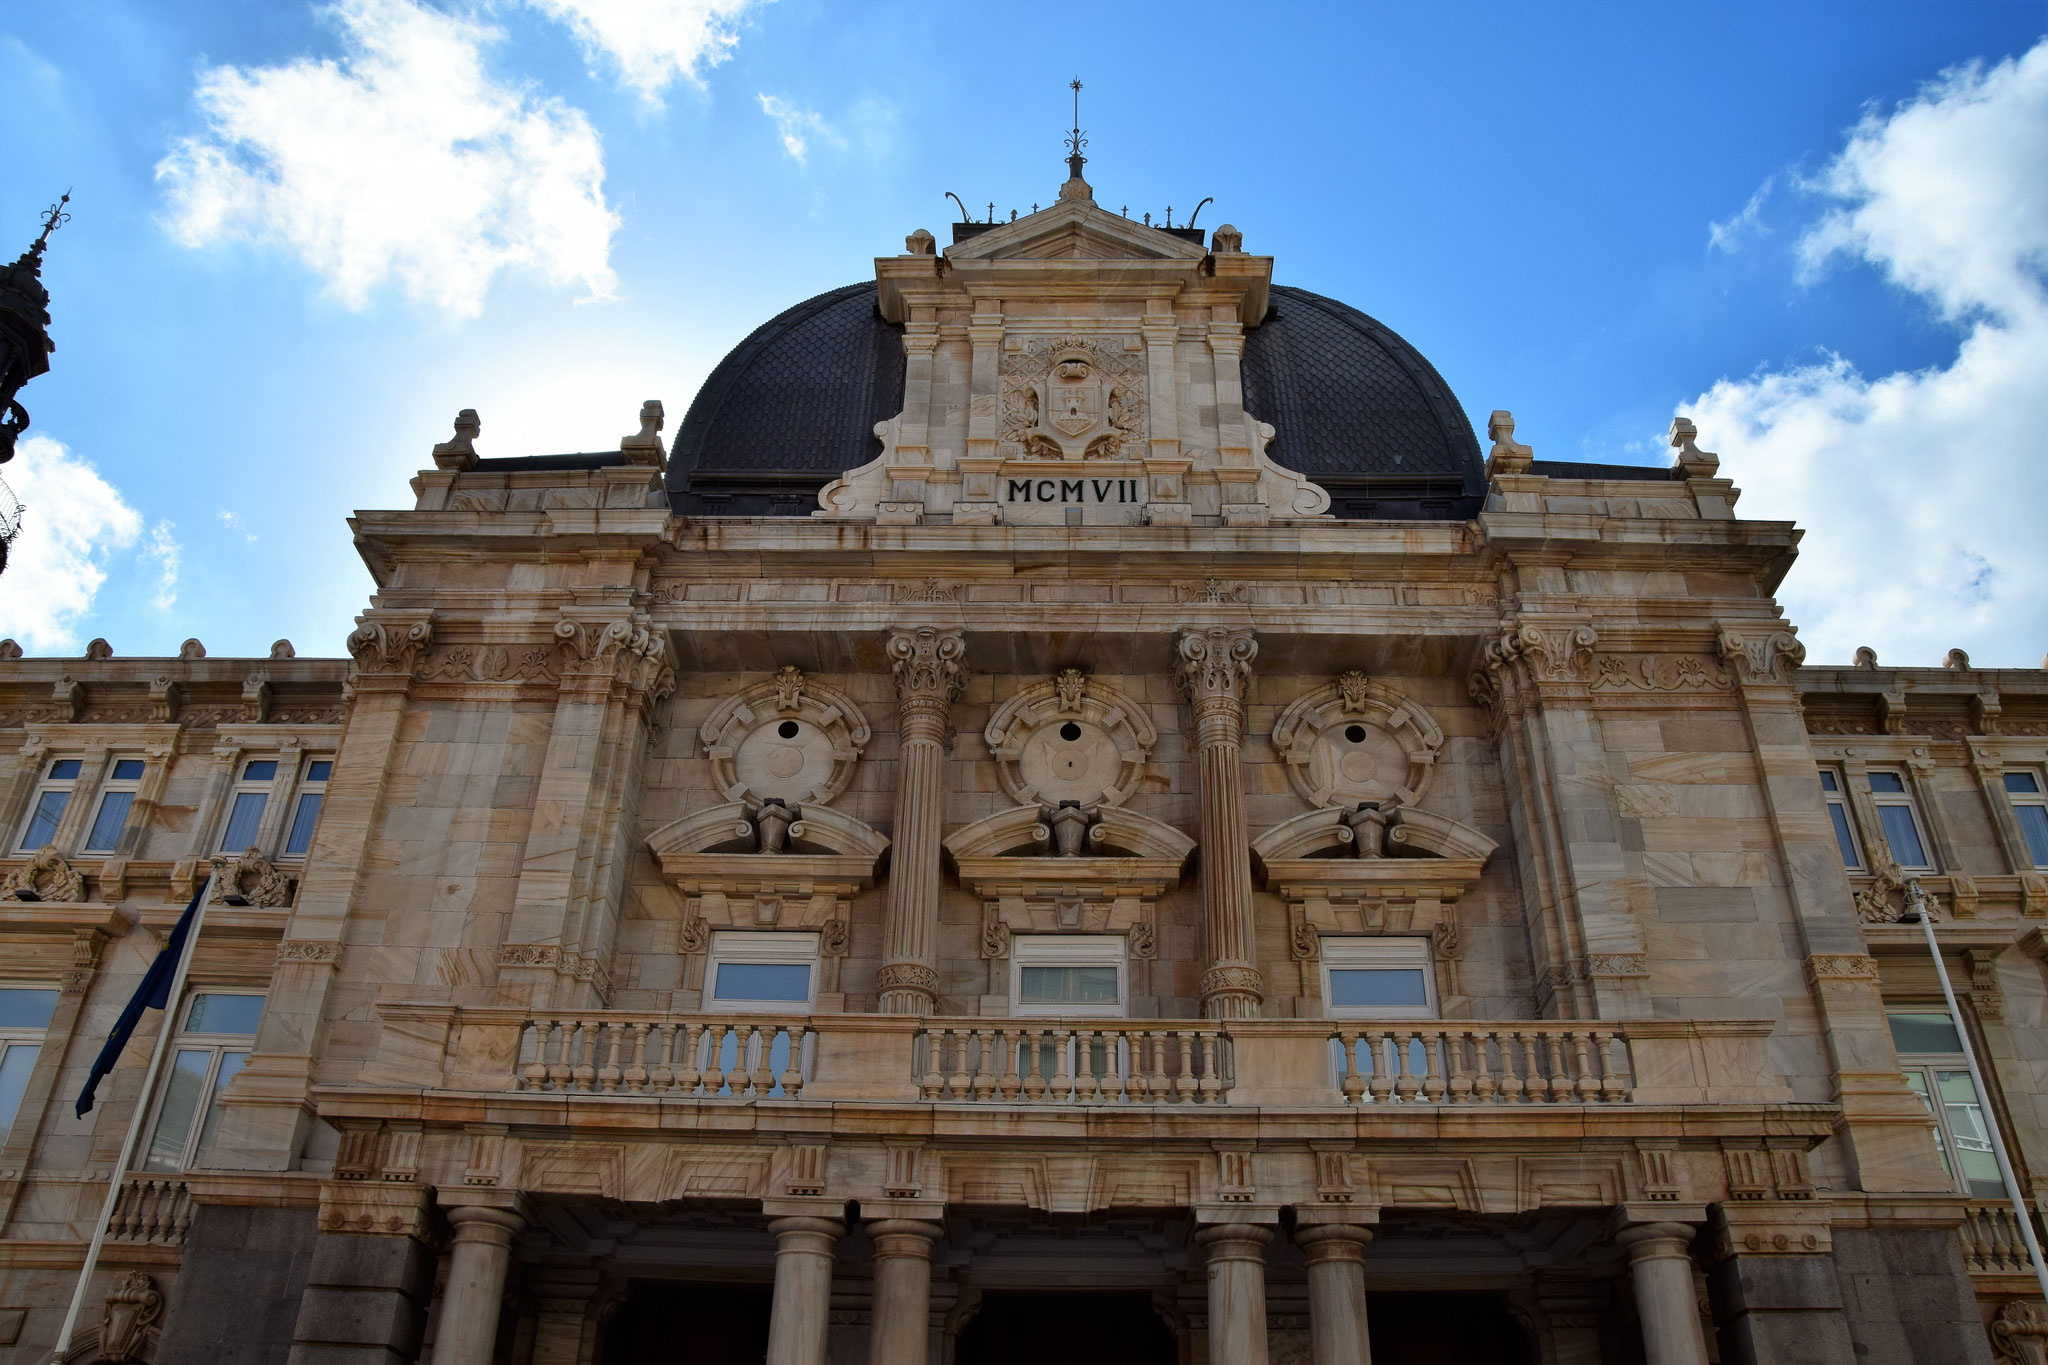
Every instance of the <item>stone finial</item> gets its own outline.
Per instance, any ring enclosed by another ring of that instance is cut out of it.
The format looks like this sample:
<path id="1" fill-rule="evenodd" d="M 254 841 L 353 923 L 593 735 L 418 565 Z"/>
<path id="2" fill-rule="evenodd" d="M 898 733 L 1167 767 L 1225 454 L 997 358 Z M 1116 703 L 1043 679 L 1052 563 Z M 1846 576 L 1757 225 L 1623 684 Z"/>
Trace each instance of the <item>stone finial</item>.
<path id="1" fill-rule="evenodd" d="M 1489 437 L 1493 442 L 1485 472 L 1488 480 L 1500 474 L 1518 474 L 1527 472 L 1533 458 L 1533 448 L 1513 441 L 1516 424 L 1511 412 L 1507 410 L 1493 410 L 1487 428 Z"/>
<path id="2" fill-rule="evenodd" d="M 1943 663 L 1943 667 L 1950 670 L 1962 671 L 1970 669 L 1971 665 L 1968 654 L 1960 648 L 1955 648 L 1948 651 Z"/>
<path id="3" fill-rule="evenodd" d="M 480 420 L 475 409 L 465 408 L 458 413 L 454 421 L 454 435 L 450 440 L 434 445 L 432 454 L 436 467 L 447 471 L 461 471 L 475 468 L 478 458 L 473 443 L 480 434 Z"/>
<path id="4" fill-rule="evenodd" d="M 206 651 L 202 642 L 195 637 L 186 639 L 180 646 L 178 658 L 184 661 L 200 660 L 206 658 Z"/>
<path id="5" fill-rule="evenodd" d="M 279 639 L 272 644 L 269 653 L 269 658 L 273 660 L 289 660 L 295 658 L 295 650 L 289 639 Z"/>
<path id="6" fill-rule="evenodd" d="M 1672 420 L 1668 436 L 1670 446 L 1679 451 L 1677 465 L 1688 478 L 1712 478 L 1718 475 L 1719 459 L 1716 453 L 1699 449 L 1696 443 L 1698 431 L 1691 419 L 1681 415 Z"/>
<path id="7" fill-rule="evenodd" d="M 113 658 L 113 651 L 109 642 L 104 637 L 97 637 L 90 641 L 86 647 L 84 657 L 88 660 L 104 660 Z"/>
<path id="8" fill-rule="evenodd" d="M 1878 657 L 1874 648 L 1867 646 L 1862 646 L 1857 648 L 1854 654 L 1854 667 L 1861 669 L 1875 669 L 1878 665 Z"/>
<path id="9" fill-rule="evenodd" d="M 936 241 L 932 232 L 920 227 L 906 236 L 906 254 L 914 256 L 932 256 L 936 254 Z"/>
<path id="10" fill-rule="evenodd" d="M 639 415 L 640 428 L 637 433 L 624 437 L 620 443 L 620 449 L 632 464 L 650 466 L 657 469 L 665 468 L 666 453 L 659 434 L 665 426 L 665 413 L 661 400 L 643 401 Z"/>
<path id="11" fill-rule="evenodd" d="M 1211 253 L 1220 254 L 1242 253 L 1243 249 L 1242 232 L 1227 222 L 1215 229 L 1211 236 Z"/>
<path id="12" fill-rule="evenodd" d="M 10 638 L 0 639 L 0 661 L 12 661 L 21 659 L 23 655 L 23 650 L 16 640 Z"/>

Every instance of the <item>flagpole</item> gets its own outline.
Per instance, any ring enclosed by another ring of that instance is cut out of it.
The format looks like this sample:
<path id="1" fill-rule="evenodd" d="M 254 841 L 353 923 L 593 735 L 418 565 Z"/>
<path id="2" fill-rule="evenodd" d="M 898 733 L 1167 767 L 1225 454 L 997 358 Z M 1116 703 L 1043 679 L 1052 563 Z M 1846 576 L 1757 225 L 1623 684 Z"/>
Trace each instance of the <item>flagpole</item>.
<path id="1" fill-rule="evenodd" d="M 225 863 L 218 855 L 211 860 L 211 870 L 174 970 L 164 1017 L 128 1128 L 60 1334 L 51 1356 L 52 1365 L 63 1365 L 72 1347 L 72 1339 L 122 1190 L 124 1181 L 149 1112 L 154 1091 L 182 1003 L 190 963 L 194 955 L 216 879 Z"/>

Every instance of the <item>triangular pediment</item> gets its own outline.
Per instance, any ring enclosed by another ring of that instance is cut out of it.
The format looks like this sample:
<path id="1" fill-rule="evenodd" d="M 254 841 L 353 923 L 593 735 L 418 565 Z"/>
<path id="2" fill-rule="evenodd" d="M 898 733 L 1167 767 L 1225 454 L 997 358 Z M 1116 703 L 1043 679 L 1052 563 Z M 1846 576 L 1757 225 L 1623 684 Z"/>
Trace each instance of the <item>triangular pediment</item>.
<path id="1" fill-rule="evenodd" d="M 1025 260 L 1201 260 L 1207 253 L 1204 247 L 1102 209 L 1090 202 L 1066 202 L 994 228 L 947 249 L 944 255 L 956 265 L 972 261 Z"/>

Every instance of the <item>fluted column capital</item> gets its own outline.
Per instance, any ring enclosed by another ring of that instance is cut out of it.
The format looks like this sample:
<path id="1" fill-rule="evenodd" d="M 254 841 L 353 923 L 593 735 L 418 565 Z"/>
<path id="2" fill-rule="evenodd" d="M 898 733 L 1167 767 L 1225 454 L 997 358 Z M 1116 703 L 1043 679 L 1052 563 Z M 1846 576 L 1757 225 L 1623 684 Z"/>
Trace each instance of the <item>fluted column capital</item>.
<path id="1" fill-rule="evenodd" d="M 935 703 L 948 707 L 960 689 L 963 679 L 964 634 L 960 629 L 929 626 L 891 627 L 885 644 L 900 703 L 907 709 L 917 703 Z"/>
<path id="2" fill-rule="evenodd" d="M 1251 628 L 1214 626 L 1182 629 L 1175 639 L 1175 681 L 1200 719 L 1204 711 L 1225 708 L 1241 713 L 1252 666 L 1259 648 Z"/>

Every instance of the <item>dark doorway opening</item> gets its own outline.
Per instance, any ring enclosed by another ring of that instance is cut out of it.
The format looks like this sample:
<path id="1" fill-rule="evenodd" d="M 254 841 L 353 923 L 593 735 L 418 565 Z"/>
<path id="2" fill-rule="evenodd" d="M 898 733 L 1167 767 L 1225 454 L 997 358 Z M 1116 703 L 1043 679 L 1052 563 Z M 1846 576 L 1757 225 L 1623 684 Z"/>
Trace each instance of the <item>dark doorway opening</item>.
<path id="1" fill-rule="evenodd" d="M 1483 1294 L 1369 1293 L 1367 1314 L 1370 1349 L 1374 1365 L 1536 1365 L 1537 1352 L 1501 1296 Z"/>
<path id="2" fill-rule="evenodd" d="M 760 1365 L 767 1353 L 772 1294 L 770 1285 L 682 1283 L 655 1281 L 634 1281 L 624 1304 L 607 1324 L 601 1358 L 605 1365 L 654 1365 L 672 1361 L 700 1365 Z"/>
<path id="3" fill-rule="evenodd" d="M 1051 1360 L 1064 1365 L 1177 1365 L 1178 1351 L 1173 1333 L 1156 1312 L 1148 1296 L 1140 1293 L 990 1292 L 959 1335 L 955 1355 L 956 1365 L 1042 1365 Z"/>

